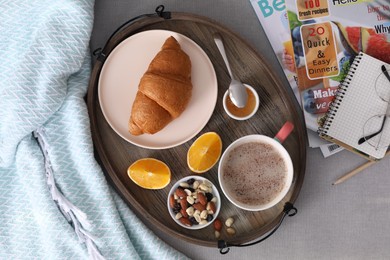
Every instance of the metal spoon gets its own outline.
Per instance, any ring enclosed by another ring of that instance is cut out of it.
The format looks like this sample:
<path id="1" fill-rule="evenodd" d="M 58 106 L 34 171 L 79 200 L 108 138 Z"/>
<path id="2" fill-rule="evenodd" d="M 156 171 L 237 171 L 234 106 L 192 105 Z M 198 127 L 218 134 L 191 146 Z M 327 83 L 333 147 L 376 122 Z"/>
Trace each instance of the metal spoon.
<path id="1" fill-rule="evenodd" d="M 234 78 L 227 58 L 223 42 L 220 35 L 218 33 L 214 34 L 214 40 L 222 56 L 231 78 L 231 82 L 229 86 L 229 96 L 231 100 L 234 105 L 240 108 L 245 107 L 246 103 L 247 103 L 248 95 L 246 89 L 246 87 L 239 81 Z"/>

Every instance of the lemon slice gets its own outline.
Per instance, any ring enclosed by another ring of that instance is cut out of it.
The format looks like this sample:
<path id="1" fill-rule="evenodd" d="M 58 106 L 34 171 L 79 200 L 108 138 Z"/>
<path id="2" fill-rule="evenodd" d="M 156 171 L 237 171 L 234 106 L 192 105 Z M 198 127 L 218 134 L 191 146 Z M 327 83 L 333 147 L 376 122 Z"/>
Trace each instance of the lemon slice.
<path id="1" fill-rule="evenodd" d="M 165 187 L 170 183 L 171 177 L 171 172 L 169 167 L 163 162 L 159 160 L 152 158 L 144 158 L 136 161 L 128 168 L 127 173 L 131 180 L 139 186 L 146 189 L 161 189 Z"/>
<path id="2" fill-rule="evenodd" d="M 217 133 L 213 132 L 207 132 L 202 135 L 196 139 L 189 149 L 187 155 L 187 163 L 191 171 L 198 173 L 203 173 L 207 171 L 213 167 L 217 162 L 221 156 L 222 148 L 222 141 L 220 137 Z"/>

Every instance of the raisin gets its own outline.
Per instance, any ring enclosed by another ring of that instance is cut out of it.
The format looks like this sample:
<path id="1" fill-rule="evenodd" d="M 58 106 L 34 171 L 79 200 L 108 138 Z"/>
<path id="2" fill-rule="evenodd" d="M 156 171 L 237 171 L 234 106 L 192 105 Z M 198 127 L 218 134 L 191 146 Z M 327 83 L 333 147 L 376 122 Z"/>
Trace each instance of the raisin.
<path id="1" fill-rule="evenodd" d="M 193 178 L 189 178 L 191 179 L 187 180 L 187 182 L 190 186 L 191 185 L 195 182 L 195 179 Z"/>
<path id="2" fill-rule="evenodd" d="M 213 220 L 213 215 L 209 214 L 208 214 L 206 219 L 209 223 L 210 222 Z"/>
<path id="3" fill-rule="evenodd" d="M 181 205 L 177 202 L 175 202 L 174 207 L 172 209 L 174 213 L 179 213 L 181 209 Z"/>
<path id="4" fill-rule="evenodd" d="M 213 196 L 213 194 L 208 192 L 205 194 L 208 202 L 212 200 Z"/>
<path id="5" fill-rule="evenodd" d="M 198 225 L 199 224 L 194 217 L 190 217 L 189 219 L 193 225 Z"/>

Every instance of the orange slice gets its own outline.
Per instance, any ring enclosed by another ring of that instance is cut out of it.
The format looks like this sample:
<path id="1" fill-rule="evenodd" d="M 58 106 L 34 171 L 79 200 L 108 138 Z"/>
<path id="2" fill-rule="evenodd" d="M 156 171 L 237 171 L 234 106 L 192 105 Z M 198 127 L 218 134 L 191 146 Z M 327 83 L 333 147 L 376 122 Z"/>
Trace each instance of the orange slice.
<path id="1" fill-rule="evenodd" d="M 187 155 L 187 163 L 192 172 L 199 173 L 203 173 L 207 171 L 213 167 L 217 162 L 221 156 L 222 148 L 222 142 L 220 137 L 217 133 L 213 132 L 207 132 L 202 135 L 196 139 L 189 149 Z"/>
<path id="2" fill-rule="evenodd" d="M 169 167 L 163 162 L 159 160 L 152 158 L 144 158 L 136 161 L 128 168 L 127 173 L 131 180 L 139 186 L 146 189 L 161 189 L 165 187 L 170 183 L 171 177 L 171 172 Z"/>

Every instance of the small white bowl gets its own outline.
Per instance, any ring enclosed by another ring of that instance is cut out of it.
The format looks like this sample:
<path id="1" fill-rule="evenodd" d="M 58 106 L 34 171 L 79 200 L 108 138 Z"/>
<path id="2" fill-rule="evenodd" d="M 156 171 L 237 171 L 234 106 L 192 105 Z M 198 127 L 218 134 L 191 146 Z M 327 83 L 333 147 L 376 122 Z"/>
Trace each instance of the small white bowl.
<path id="1" fill-rule="evenodd" d="M 221 201 L 219 193 L 217 189 L 213 183 L 207 179 L 203 177 L 192 175 L 193 176 L 188 176 L 181 179 L 176 182 L 172 187 L 168 195 L 167 204 L 168 211 L 172 218 L 176 223 L 182 227 L 193 230 L 196 230 L 204 228 L 210 225 L 217 217 L 220 211 L 221 205 Z M 174 212 L 170 205 L 170 198 L 172 194 L 173 196 L 175 192 L 178 187 L 179 187 L 181 183 L 185 183 L 192 178 L 200 182 L 201 183 L 208 183 L 211 185 L 213 197 L 217 198 L 215 203 L 216 209 L 214 214 L 212 214 L 213 218 L 211 220 L 204 224 L 200 224 L 189 226 L 188 226 L 184 224 L 179 220 L 175 217 L 177 213 Z"/>
<path id="2" fill-rule="evenodd" d="M 260 103 L 258 94 L 256 90 L 251 86 L 246 84 L 242 84 L 249 90 L 250 90 L 254 97 L 255 104 L 253 109 L 250 113 L 245 116 L 239 117 L 241 116 L 234 115 L 228 108 L 227 102 L 229 95 L 229 90 L 226 91 L 223 97 L 223 106 L 226 113 L 232 118 L 236 120 L 246 120 L 252 117 L 257 111 L 259 107 L 259 103 Z M 237 110 L 241 110 L 241 108 L 238 108 L 236 107 Z M 234 106 L 233 103 L 232 106 Z"/>

